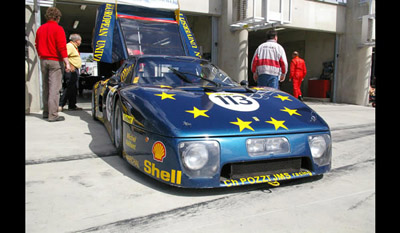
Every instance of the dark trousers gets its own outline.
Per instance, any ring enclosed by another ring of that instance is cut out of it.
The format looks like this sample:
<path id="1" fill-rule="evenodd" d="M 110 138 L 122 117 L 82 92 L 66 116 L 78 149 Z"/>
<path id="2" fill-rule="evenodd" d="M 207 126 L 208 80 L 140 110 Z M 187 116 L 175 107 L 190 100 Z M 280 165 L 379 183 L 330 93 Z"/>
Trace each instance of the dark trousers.
<path id="1" fill-rule="evenodd" d="M 60 102 L 59 106 L 64 107 L 68 101 L 68 108 L 74 108 L 76 107 L 77 97 L 77 86 L 78 74 L 75 70 L 74 72 L 65 72 L 64 76 L 64 80 L 65 86 Z"/>

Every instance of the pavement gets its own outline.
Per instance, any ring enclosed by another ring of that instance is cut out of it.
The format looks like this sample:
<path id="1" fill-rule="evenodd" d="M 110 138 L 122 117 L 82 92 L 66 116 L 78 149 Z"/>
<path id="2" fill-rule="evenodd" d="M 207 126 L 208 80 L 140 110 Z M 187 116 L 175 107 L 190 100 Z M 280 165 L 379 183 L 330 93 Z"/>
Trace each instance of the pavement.
<path id="1" fill-rule="evenodd" d="M 84 92 L 84 96 L 78 99 L 78 106 L 83 107 L 83 111 L 66 111 L 59 113 L 67 119 L 61 122 L 50 123 L 42 119 L 41 112 L 26 115 L 26 147 L 25 224 L 26 232 L 172 232 L 363 232 L 375 232 L 375 109 L 371 107 L 321 102 L 305 102 L 326 120 L 331 129 L 333 144 L 332 170 L 321 178 L 289 182 L 278 187 L 271 187 L 264 185 L 243 186 L 234 188 L 195 190 L 171 187 L 156 181 L 138 171 L 117 155 L 105 128 L 100 122 L 92 120 L 90 108 L 90 92 Z"/>

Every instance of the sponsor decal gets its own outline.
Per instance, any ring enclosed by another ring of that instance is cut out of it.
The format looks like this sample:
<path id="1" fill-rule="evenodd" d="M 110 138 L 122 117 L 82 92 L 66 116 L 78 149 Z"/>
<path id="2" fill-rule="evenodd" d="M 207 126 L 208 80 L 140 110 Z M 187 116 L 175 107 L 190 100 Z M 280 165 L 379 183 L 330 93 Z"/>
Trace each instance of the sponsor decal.
<path id="1" fill-rule="evenodd" d="M 135 118 L 124 113 L 123 114 L 123 121 L 124 121 L 129 124 L 132 124 L 134 119 Z"/>
<path id="2" fill-rule="evenodd" d="M 129 75 L 131 71 L 134 66 L 134 64 L 131 64 L 131 65 L 125 68 L 124 69 L 121 73 L 120 78 L 121 78 L 121 82 L 124 82 L 128 75 L 128 73 Z"/>
<path id="3" fill-rule="evenodd" d="M 184 41 L 183 42 L 185 43 L 188 50 L 189 56 L 197 57 L 201 58 L 200 50 L 199 49 L 197 45 L 196 41 L 192 32 L 189 27 L 187 20 L 184 14 L 183 13 L 179 13 L 179 22 L 180 20 L 179 27 L 180 31 L 184 38 L 183 37 Z"/>
<path id="4" fill-rule="evenodd" d="M 172 169 L 169 171 L 165 171 L 160 169 L 156 167 L 155 163 L 153 163 L 147 160 L 144 160 L 144 171 L 150 175 L 154 177 L 158 178 L 164 181 L 169 182 L 173 184 L 181 184 L 182 172 L 183 171 Z"/>
<path id="5" fill-rule="evenodd" d="M 134 150 L 136 150 L 136 144 L 137 138 L 133 135 L 128 132 L 126 135 L 126 140 L 125 142 L 127 146 Z"/>
<path id="6" fill-rule="evenodd" d="M 221 107 L 235 111 L 246 112 L 254 111 L 258 109 L 260 106 L 258 102 L 254 99 L 250 97 L 243 94 L 235 93 L 213 93 L 209 94 L 209 100 Z"/>
<path id="7" fill-rule="evenodd" d="M 99 13 L 100 17 L 98 17 L 96 24 L 94 46 L 93 60 L 98 61 L 102 61 L 103 55 L 105 50 L 109 47 L 111 48 L 112 42 L 112 36 L 114 27 L 115 19 L 115 14 L 113 14 L 114 10 L 114 4 L 106 4 L 99 8 Z M 107 56 L 111 56 L 108 53 Z"/>
<path id="8" fill-rule="evenodd" d="M 298 178 L 303 177 L 312 176 L 312 173 L 309 171 L 299 171 L 301 172 L 285 173 L 280 173 L 269 175 L 265 175 L 255 176 L 244 178 L 235 179 L 231 179 L 223 181 L 222 185 L 228 187 L 238 186 L 246 184 L 254 184 L 267 183 L 273 186 L 279 186 L 279 181 L 292 179 L 293 178 Z"/>
<path id="9" fill-rule="evenodd" d="M 166 156 L 166 150 L 165 145 L 160 141 L 158 141 L 154 143 L 152 149 L 153 159 L 159 162 L 163 162 L 163 160 Z"/>
<path id="10" fill-rule="evenodd" d="M 124 150 L 122 153 L 123 153 L 123 157 L 132 165 L 139 169 L 140 169 L 139 161 L 132 156 L 127 154 Z"/>

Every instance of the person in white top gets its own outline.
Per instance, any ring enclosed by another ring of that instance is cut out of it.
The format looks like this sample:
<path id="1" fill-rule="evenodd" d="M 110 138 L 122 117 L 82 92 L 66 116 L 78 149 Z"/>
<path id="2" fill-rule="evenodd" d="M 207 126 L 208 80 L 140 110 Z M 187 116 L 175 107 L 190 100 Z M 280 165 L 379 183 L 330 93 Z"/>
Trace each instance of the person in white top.
<path id="1" fill-rule="evenodd" d="M 288 70 L 288 65 L 286 56 L 285 51 L 281 45 L 277 43 L 278 38 L 276 30 L 271 30 L 267 32 L 267 41 L 260 45 L 255 52 L 252 60 L 251 69 L 253 73 L 253 79 L 257 82 L 257 86 L 264 86 L 271 87 L 277 89 L 279 88 L 279 84 L 278 80 L 283 83 Z"/>

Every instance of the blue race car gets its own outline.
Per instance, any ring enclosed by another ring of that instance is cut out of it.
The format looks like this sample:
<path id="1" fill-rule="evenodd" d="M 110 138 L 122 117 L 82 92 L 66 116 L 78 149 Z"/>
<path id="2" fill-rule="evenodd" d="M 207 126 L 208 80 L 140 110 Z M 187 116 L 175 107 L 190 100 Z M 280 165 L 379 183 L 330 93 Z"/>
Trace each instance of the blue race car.
<path id="1" fill-rule="evenodd" d="M 331 167 L 332 141 L 329 127 L 319 115 L 305 104 L 287 93 L 272 88 L 252 88 L 238 84 L 220 69 L 206 60 L 187 56 L 147 55 L 136 55 L 128 58 L 111 78 L 95 83 L 92 93 L 92 113 L 94 118 L 103 122 L 121 156 L 140 171 L 157 180 L 174 186 L 194 188 L 231 187 L 242 185 L 264 183 L 275 184 L 279 181 L 319 175 L 329 171 Z"/>
<path id="2" fill-rule="evenodd" d="M 92 116 L 103 122 L 119 154 L 135 167 L 156 180 L 175 186 L 195 188 L 226 187 L 260 183 L 276 184 L 280 181 L 322 174 L 330 170 L 331 164 L 331 139 L 329 127 L 322 118 L 306 105 L 285 92 L 268 88 L 250 88 L 245 85 L 239 85 L 220 69 L 206 60 L 201 59 L 199 50 L 184 14 L 175 8 L 169 10 L 119 4 L 102 4 L 98 9 L 93 41 L 94 49 L 94 60 L 102 62 L 122 65 L 111 78 L 97 82 L 92 89 Z"/>

